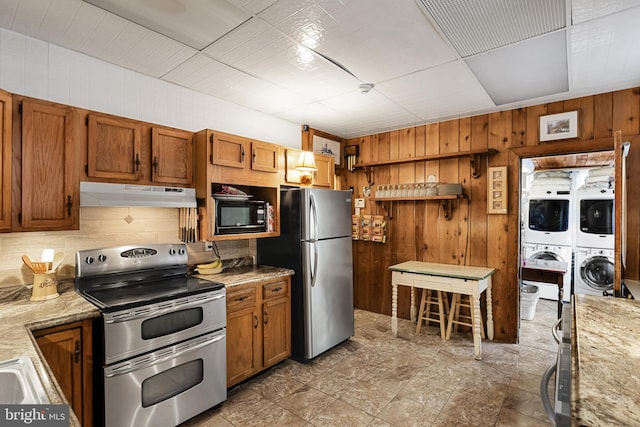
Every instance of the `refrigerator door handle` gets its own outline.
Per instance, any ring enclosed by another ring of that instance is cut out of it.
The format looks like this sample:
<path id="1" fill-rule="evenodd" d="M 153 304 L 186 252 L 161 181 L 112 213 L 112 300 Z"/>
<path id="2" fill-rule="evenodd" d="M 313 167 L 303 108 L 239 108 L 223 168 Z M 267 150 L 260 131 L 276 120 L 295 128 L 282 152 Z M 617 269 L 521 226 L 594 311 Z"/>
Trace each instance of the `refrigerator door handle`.
<path id="1" fill-rule="evenodd" d="M 312 224 L 310 224 L 310 239 L 313 240 L 317 239 L 318 233 L 318 228 L 317 207 L 315 197 L 312 192 L 309 192 L 310 210 L 310 217 Z"/>
<path id="2" fill-rule="evenodd" d="M 312 242 L 313 248 L 313 267 L 311 271 L 311 287 L 314 287 L 316 283 L 317 274 L 318 262 L 318 246 L 316 242 Z"/>

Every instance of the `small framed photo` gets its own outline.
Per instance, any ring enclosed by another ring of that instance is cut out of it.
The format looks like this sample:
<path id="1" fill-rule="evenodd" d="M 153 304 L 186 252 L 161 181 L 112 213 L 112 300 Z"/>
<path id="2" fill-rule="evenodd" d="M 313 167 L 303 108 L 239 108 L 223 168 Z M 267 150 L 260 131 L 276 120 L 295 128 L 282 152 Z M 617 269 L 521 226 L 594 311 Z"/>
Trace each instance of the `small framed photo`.
<path id="1" fill-rule="evenodd" d="M 317 135 L 313 135 L 313 151 L 320 154 L 331 155 L 334 159 L 334 163 L 336 167 L 341 167 L 341 150 L 342 146 L 341 142 L 326 138 Z"/>
<path id="2" fill-rule="evenodd" d="M 578 138 L 578 111 L 571 111 L 562 113 L 543 116 L 540 116 L 540 141 L 549 141 L 563 139 Z"/>

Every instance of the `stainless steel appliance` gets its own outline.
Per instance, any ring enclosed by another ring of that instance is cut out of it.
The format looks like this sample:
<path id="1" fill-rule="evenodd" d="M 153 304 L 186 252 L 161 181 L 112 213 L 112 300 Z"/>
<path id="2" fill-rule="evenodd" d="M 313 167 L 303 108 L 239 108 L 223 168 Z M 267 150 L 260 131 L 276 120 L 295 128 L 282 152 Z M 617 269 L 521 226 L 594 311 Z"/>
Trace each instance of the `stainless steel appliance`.
<path id="1" fill-rule="evenodd" d="M 556 362 L 547 369 L 543 375 L 540 386 L 540 393 L 544 409 L 553 426 L 563 427 L 571 425 L 571 383 L 572 377 L 571 368 L 572 346 L 571 340 L 572 326 L 572 308 L 571 304 L 563 304 L 562 315 L 554 325 L 552 331 L 554 338 L 558 344 L 558 354 Z M 554 402 L 551 402 L 548 391 L 550 381 L 555 372 L 555 394 Z"/>
<path id="2" fill-rule="evenodd" d="M 215 235 L 262 232 L 267 231 L 267 203 L 263 201 L 248 200 L 250 196 L 220 195 L 214 195 L 215 205 L 215 219 L 214 217 Z"/>
<path id="3" fill-rule="evenodd" d="M 280 237 L 259 239 L 257 243 L 258 263 L 290 268 L 296 272 L 292 277 L 292 358 L 306 362 L 354 335 L 353 276 L 351 229 L 351 192 L 321 189 L 301 188 L 281 189 L 280 218 Z"/>
<path id="4" fill-rule="evenodd" d="M 102 339 L 96 340 L 104 347 L 96 353 L 96 366 L 102 367 L 98 381 L 103 394 L 104 407 L 97 410 L 97 424 L 104 422 L 104 426 L 175 426 L 226 400 L 226 296 L 223 284 L 186 275 L 188 257 L 185 244 L 159 244 L 158 245 L 126 246 L 79 251 L 76 256 L 76 291 L 98 307 L 102 314 Z"/>

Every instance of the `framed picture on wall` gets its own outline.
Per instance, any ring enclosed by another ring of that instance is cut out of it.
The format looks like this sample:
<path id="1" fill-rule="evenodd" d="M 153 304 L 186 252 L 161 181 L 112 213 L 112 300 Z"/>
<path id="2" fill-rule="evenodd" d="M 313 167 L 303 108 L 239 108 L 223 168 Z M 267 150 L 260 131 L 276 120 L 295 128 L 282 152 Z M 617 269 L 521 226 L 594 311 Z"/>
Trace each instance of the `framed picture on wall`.
<path id="1" fill-rule="evenodd" d="M 540 141 L 549 141 L 554 140 L 574 138 L 578 137 L 578 111 L 571 111 L 562 113 L 543 116 L 540 116 Z"/>
<path id="2" fill-rule="evenodd" d="M 341 151 L 342 145 L 340 141 L 330 139 L 317 135 L 313 135 L 313 151 L 320 154 L 329 155 L 334 158 L 334 164 L 337 168 L 341 166 Z"/>

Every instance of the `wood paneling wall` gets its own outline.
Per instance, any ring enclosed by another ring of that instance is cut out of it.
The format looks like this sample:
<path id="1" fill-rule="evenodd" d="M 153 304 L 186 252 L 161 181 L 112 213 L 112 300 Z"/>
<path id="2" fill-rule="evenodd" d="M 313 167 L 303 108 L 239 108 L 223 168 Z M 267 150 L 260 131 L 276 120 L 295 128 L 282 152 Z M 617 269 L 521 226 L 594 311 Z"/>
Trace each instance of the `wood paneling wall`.
<path id="1" fill-rule="evenodd" d="M 518 109 L 402 129 L 348 140 L 345 145 L 360 145 L 360 162 L 373 162 L 433 154 L 466 151 L 472 149 L 495 149 L 498 153 L 483 158 L 480 178 L 471 178 L 469 157 L 372 167 L 368 176 L 362 168 L 346 173 L 347 188 L 354 188 L 354 197 L 363 197 L 363 187 L 371 185 L 373 194 L 377 185 L 426 182 L 428 175 L 435 174 L 440 182 L 461 183 L 467 198 L 455 201 L 451 220 L 444 219 L 438 201 L 392 202 L 367 202 L 363 213 L 388 214 L 387 244 L 354 241 L 354 295 L 356 307 L 384 314 L 391 313 L 391 293 L 389 265 L 409 260 L 416 260 L 465 265 L 489 266 L 497 269 L 493 277 L 493 306 L 496 340 L 515 343 L 518 335 L 519 310 L 518 264 L 519 260 L 519 201 L 520 157 L 613 149 L 613 130 L 621 130 L 625 141 L 640 133 L 640 89 L 634 88 L 619 91 Z M 640 240 L 637 221 L 640 213 L 638 174 L 640 167 L 640 147 L 632 145 L 627 170 L 630 191 L 628 199 L 628 264 L 625 277 L 638 278 L 639 262 L 638 244 Z M 539 115 L 579 110 L 579 139 L 550 143 L 539 143 Z M 508 215 L 487 215 L 487 167 L 507 165 L 509 172 Z M 398 315 L 409 319 L 410 301 L 408 287 L 399 287 Z"/>

